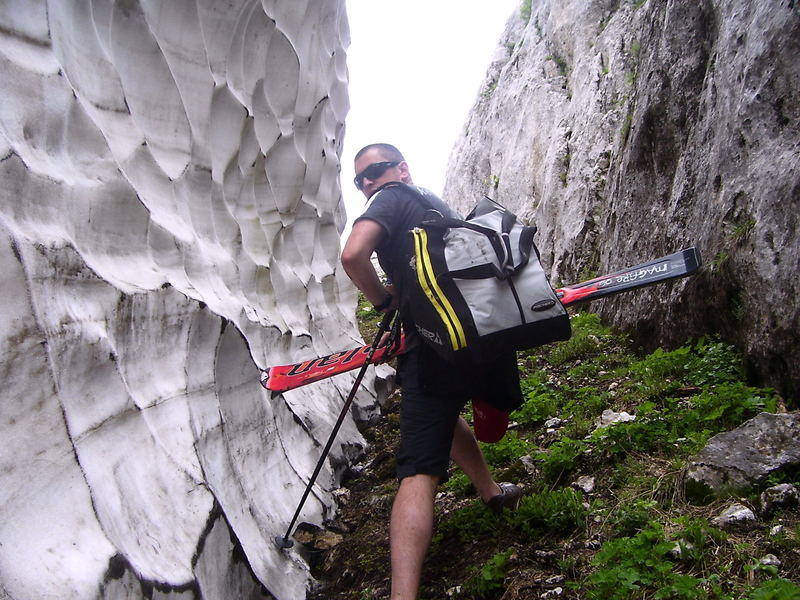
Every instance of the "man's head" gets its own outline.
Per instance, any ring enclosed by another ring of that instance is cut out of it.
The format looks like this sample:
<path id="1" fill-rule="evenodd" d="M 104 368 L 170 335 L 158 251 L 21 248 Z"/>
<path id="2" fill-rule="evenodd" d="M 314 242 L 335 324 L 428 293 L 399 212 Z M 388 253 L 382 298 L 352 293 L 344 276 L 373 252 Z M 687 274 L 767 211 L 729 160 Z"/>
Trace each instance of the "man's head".
<path id="1" fill-rule="evenodd" d="M 381 143 L 375 143 L 364 147 L 355 155 L 354 164 L 356 176 L 354 182 L 356 186 L 369 199 L 378 188 L 388 182 L 399 181 L 408 184 L 412 183 L 408 165 L 403 156 L 397 148 L 389 144 Z"/>

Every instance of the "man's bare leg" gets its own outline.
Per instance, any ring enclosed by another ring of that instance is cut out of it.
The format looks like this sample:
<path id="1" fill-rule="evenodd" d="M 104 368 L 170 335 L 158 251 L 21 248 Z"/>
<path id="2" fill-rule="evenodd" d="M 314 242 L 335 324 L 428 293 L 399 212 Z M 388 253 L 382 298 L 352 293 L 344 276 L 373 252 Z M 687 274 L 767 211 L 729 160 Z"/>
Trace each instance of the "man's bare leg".
<path id="1" fill-rule="evenodd" d="M 439 478 L 425 473 L 402 478 L 393 506 L 390 530 L 390 537 L 392 572 L 391 600 L 416 600 L 424 558 L 431 540 L 433 527 L 433 511 L 434 497 Z"/>
<path id="2" fill-rule="evenodd" d="M 492 497 L 501 493 L 502 491 L 493 479 L 483 454 L 472 430 L 468 423 L 460 416 L 455 427 L 453 441 L 450 455 L 456 464 L 460 467 L 473 483 L 482 499 L 486 502 Z"/>

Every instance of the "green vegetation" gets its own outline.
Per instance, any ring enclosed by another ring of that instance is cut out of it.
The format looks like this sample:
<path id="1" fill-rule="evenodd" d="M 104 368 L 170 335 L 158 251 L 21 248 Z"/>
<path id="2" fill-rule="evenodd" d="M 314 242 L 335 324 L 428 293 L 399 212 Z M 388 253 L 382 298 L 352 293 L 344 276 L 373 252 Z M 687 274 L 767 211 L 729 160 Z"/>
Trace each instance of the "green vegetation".
<path id="1" fill-rule="evenodd" d="M 532 0 L 523 0 L 520 7 L 520 15 L 523 21 L 528 22 L 530 19 L 532 11 Z"/>
<path id="2" fill-rule="evenodd" d="M 563 161 L 563 169 L 560 175 L 561 184 L 566 186 L 568 177 L 569 170 L 571 162 L 571 152 L 568 150 L 565 154 Z"/>
<path id="3" fill-rule="evenodd" d="M 465 585 L 465 591 L 473 598 L 477 600 L 489 600 L 500 597 L 504 590 L 504 580 L 508 565 L 509 559 L 514 551 L 512 547 L 507 550 L 496 554 L 491 558 L 487 562 L 482 568 L 473 567 L 471 570 L 473 574 L 467 581 Z"/>
<path id="4" fill-rule="evenodd" d="M 556 65 L 561 76 L 566 77 L 568 74 L 568 64 L 566 60 L 562 56 L 555 54 L 547 57 L 548 59 L 553 61 Z"/>
<path id="5" fill-rule="evenodd" d="M 622 125 L 621 132 L 622 144 L 626 143 L 632 126 L 633 116 L 633 110 L 632 107 L 626 115 Z"/>
<path id="6" fill-rule="evenodd" d="M 491 81 L 481 92 L 481 97 L 486 98 L 490 98 L 496 89 L 497 89 L 498 83 L 497 81 Z"/>
<path id="7" fill-rule="evenodd" d="M 754 228 L 756 224 L 756 219 L 751 216 L 747 216 L 736 223 L 732 234 L 732 238 L 735 243 L 740 243 L 747 239 Z"/>
<path id="8" fill-rule="evenodd" d="M 362 293 L 358 294 L 358 303 L 356 311 L 356 318 L 362 335 L 367 343 L 371 343 L 378 329 L 378 326 L 383 316 L 382 313 L 375 311 L 372 304 L 364 297 Z"/>

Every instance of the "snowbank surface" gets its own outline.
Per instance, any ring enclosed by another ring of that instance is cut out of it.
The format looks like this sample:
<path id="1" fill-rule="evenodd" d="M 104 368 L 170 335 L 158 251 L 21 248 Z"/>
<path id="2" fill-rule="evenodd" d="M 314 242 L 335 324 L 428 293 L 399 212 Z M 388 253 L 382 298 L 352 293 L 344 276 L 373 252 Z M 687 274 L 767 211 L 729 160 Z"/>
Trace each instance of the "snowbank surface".
<path id="1" fill-rule="evenodd" d="M 350 43 L 343 0 L 225 0 L 17 0 L 0 3 L 0 217 L 3 303 L 1 329 L 3 398 L 0 411 L 0 598 L 104 598 L 191 597 L 210 599 L 263 597 L 262 585 L 280 600 L 303 598 L 308 581 L 307 565 L 294 554 L 277 552 L 271 538 L 283 534 L 353 379 L 347 375 L 273 398 L 259 386 L 259 367 L 315 357 L 359 344 L 354 318 L 355 294 L 337 262 L 344 217 L 338 178 L 344 119 L 348 109 L 345 47 Z M 349 419 L 300 519 L 317 522 L 330 515 L 338 465 L 353 456 L 365 442 Z M 376 407 L 374 395 L 358 398 L 359 417 L 368 417 Z"/>

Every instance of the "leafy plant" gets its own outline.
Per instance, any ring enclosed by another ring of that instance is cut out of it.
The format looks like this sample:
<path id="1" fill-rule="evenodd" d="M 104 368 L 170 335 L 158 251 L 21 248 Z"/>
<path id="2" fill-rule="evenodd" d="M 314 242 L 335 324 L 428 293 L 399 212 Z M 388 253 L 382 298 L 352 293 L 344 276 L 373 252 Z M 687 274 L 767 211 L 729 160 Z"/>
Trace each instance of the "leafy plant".
<path id="1" fill-rule="evenodd" d="M 437 525 L 433 540 L 434 546 L 449 538 L 455 538 L 463 542 L 481 537 L 494 537 L 498 530 L 498 516 L 488 510 L 480 500 L 475 500 L 466 506 L 445 516 Z"/>
<path id="2" fill-rule="evenodd" d="M 565 58 L 559 55 L 555 54 L 553 55 L 549 55 L 547 58 L 555 63 L 561 76 L 567 76 L 568 70 L 568 64 Z"/>
<path id="3" fill-rule="evenodd" d="M 546 452 L 540 452 L 536 457 L 540 461 L 543 474 L 548 481 L 556 482 L 564 476 L 568 474 L 576 468 L 578 460 L 586 449 L 587 446 L 585 442 L 578 440 L 574 440 L 568 437 L 565 437 L 550 446 Z"/>
<path id="4" fill-rule="evenodd" d="M 497 89 L 498 83 L 497 81 L 493 81 L 487 85 L 481 93 L 481 96 L 485 98 L 489 98 L 494 92 Z"/>
<path id="5" fill-rule="evenodd" d="M 733 346 L 719 342 L 708 342 L 702 337 L 694 346 L 694 351 L 696 358 L 686 369 L 690 371 L 690 382 L 695 385 L 704 385 L 740 381 L 745 377 L 742 362 Z"/>
<path id="6" fill-rule="evenodd" d="M 474 489 L 471 482 L 465 473 L 458 471 L 451 476 L 442 486 L 442 489 L 463 496 L 467 494 Z"/>
<path id="7" fill-rule="evenodd" d="M 622 504 L 619 508 L 611 517 L 609 521 L 612 531 L 615 537 L 626 537 L 634 535 L 645 528 L 656 517 L 654 509 L 658 506 L 656 502 L 651 500 L 641 500 Z"/>
<path id="8" fill-rule="evenodd" d="M 713 258 L 710 263 L 711 268 L 712 272 L 717 273 L 723 269 L 730 259 L 730 254 L 725 251 L 719 251 Z"/>
<path id="9" fill-rule="evenodd" d="M 504 583 L 509 561 L 514 551 L 512 547 L 503 552 L 500 552 L 491 557 L 483 567 L 479 569 L 473 569 L 473 574 L 469 577 L 464 586 L 464 591 L 472 598 L 479 600 L 490 600 L 498 597 L 504 591 Z"/>
<path id="10" fill-rule="evenodd" d="M 766 581 L 757 588 L 752 591 L 746 598 L 746 600 L 800 600 L 800 586 L 786 579 L 779 578 Z"/>
<path id="11" fill-rule="evenodd" d="M 735 243 L 741 243 L 747 238 L 755 227 L 757 222 L 755 218 L 751 216 L 749 216 L 737 222 L 731 235 L 732 239 Z"/>
<path id="12" fill-rule="evenodd" d="M 708 556 L 706 550 L 711 546 L 718 546 L 727 539 L 727 533 L 711 525 L 707 520 L 682 516 L 675 519 L 680 528 L 673 536 L 680 546 L 681 554 L 681 560 L 693 562 L 697 567 L 705 567 L 705 563 Z"/>
<path id="13" fill-rule="evenodd" d="M 567 488 L 556 490 L 549 490 L 523 497 L 518 508 L 510 517 L 513 525 L 518 529 L 529 539 L 535 539 L 545 533 L 568 534 L 585 529 L 588 512 L 583 502 L 583 496 L 580 492 Z"/>
<path id="14" fill-rule="evenodd" d="M 481 443 L 481 448 L 489 466 L 503 466 L 516 460 L 525 455 L 530 454 L 534 447 L 528 440 L 519 437 L 517 431 L 508 432 L 500 441 L 491 444 Z"/>
<path id="15" fill-rule="evenodd" d="M 375 335 L 378 329 L 378 326 L 384 314 L 375 311 L 373 306 L 360 291 L 358 297 L 358 302 L 356 316 L 359 328 L 362 333 L 369 342 L 372 341 L 371 337 Z"/>
<path id="16" fill-rule="evenodd" d="M 605 543 L 592 563 L 599 569 L 587 578 L 587 600 L 627 600 L 635 597 L 640 598 L 649 597 L 657 599 L 690 600 L 705 600 L 708 596 L 701 579 L 676 572 L 674 563 L 667 558 L 674 545 L 665 536 L 662 526 L 652 521 L 647 527 L 635 536 L 621 538 Z"/>
<path id="17" fill-rule="evenodd" d="M 541 371 L 536 371 L 521 381 L 521 387 L 525 401 L 522 407 L 513 413 L 513 418 L 520 423 L 533 425 L 559 413 L 562 403 L 557 393 L 547 382 L 546 375 Z"/>

